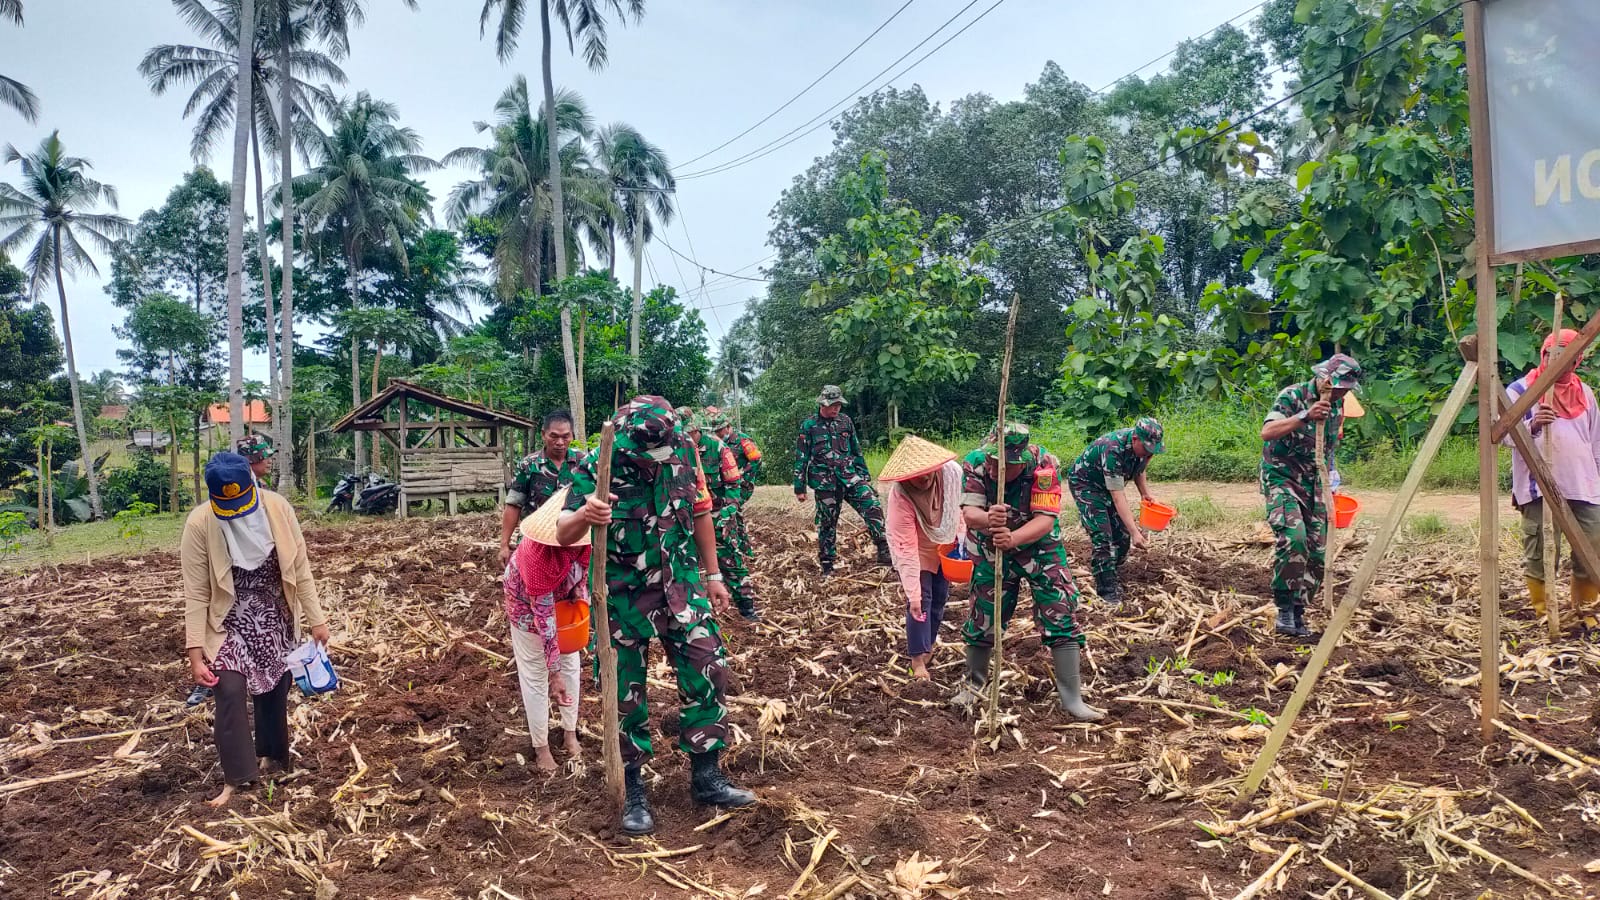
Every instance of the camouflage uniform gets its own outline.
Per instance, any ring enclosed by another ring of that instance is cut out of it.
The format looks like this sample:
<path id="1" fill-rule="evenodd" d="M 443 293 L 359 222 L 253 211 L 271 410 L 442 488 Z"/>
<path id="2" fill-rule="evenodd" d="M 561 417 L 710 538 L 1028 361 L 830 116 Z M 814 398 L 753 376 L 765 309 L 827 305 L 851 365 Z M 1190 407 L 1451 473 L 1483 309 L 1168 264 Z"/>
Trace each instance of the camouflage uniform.
<path id="1" fill-rule="evenodd" d="M 661 398 L 639 397 L 622 408 L 612 420 L 617 426 L 610 491 L 617 496 L 608 533 L 606 573 L 613 643 L 617 650 L 619 713 L 623 762 L 635 769 L 653 753 L 648 724 L 647 681 L 649 640 L 658 638 L 675 672 L 682 704 L 679 745 L 687 753 L 702 754 L 725 747 L 726 711 L 723 701 L 727 667 L 720 631 L 705 591 L 693 537 L 693 518 L 712 513 L 713 499 L 698 471 L 692 444 L 679 428 L 670 408 Z M 572 472 L 572 491 L 566 508 L 576 510 L 595 489 L 596 451 L 589 454 Z"/>
<path id="2" fill-rule="evenodd" d="M 1134 450 L 1135 429 L 1127 428 L 1111 432 L 1093 441 L 1074 462 L 1069 472 L 1068 483 L 1082 522 L 1093 546 L 1091 568 L 1098 581 L 1122 565 L 1130 549 L 1131 535 L 1116 511 L 1112 492 L 1124 490 L 1127 481 L 1137 478 L 1148 467 L 1149 457 L 1140 457 Z"/>
<path id="3" fill-rule="evenodd" d="M 1002 628 L 1010 623 L 1024 578 L 1031 585 L 1035 619 L 1045 646 L 1084 645 L 1073 619 L 1078 593 L 1058 528 L 1054 529 L 1031 544 L 1006 551 L 1002 593 Z M 1007 458 L 1022 463 L 1022 473 L 1005 484 L 1005 504 L 1009 507 L 1008 528 L 1019 529 L 1038 514 L 1058 517 L 1061 503 L 1061 486 L 1056 459 L 1042 448 L 1028 443 L 1028 432 L 1023 426 L 1011 426 L 1005 438 Z M 992 647 L 995 581 L 992 538 L 984 531 L 970 531 L 967 546 L 977 559 L 972 580 L 972 609 L 962 632 L 968 647 Z M 963 461 L 962 507 L 989 508 L 995 496 L 997 475 L 991 474 L 986 464 L 992 451 L 982 448 L 967 455 Z"/>
<path id="4" fill-rule="evenodd" d="M 1264 443 L 1260 475 L 1268 522 L 1275 536 L 1273 579 L 1274 600 L 1281 615 L 1292 613 L 1295 630 L 1304 631 L 1303 617 L 1306 604 L 1319 590 L 1324 574 L 1328 517 L 1315 453 L 1316 429 L 1302 426 L 1284 436 Z M 1265 419 L 1266 423 L 1300 416 L 1319 400 L 1318 386 L 1315 379 L 1283 388 Z M 1325 458 L 1331 469 L 1343 431 L 1343 399 L 1333 401 L 1331 415 L 1321 424 L 1325 431 Z M 1319 379 L 1328 370 L 1353 382 L 1360 370 L 1354 360 L 1340 354 L 1316 366 Z"/>
<path id="5" fill-rule="evenodd" d="M 749 581 L 747 533 L 744 526 L 741 504 L 742 494 L 742 474 L 735 461 L 735 454 L 703 423 L 695 423 L 698 428 L 698 457 L 712 500 L 712 511 L 719 567 L 731 596 L 739 610 L 748 616 L 754 613 L 757 597 Z"/>
<path id="6" fill-rule="evenodd" d="M 542 448 L 524 457 L 518 465 L 507 489 L 505 505 L 520 507 L 525 517 L 544 503 L 562 487 L 570 485 L 575 467 L 580 463 L 580 454 L 570 450 L 564 460 L 551 460 Z"/>
<path id="7" fill-rule="evenodd" d="M 836 558 L 837 526 L 842 504 L 848 503 L 864 520 L 882 559 L 888 556 L 884 514 L 873 486 L 852 420 L 842 412 L 830 419 L 818 414 L 806 419 L 800 427 L 797 441 L 793 485 L 796 495 L 811 489 L 815 494 L 815 523 L 818 530 L 819 560 L 825 571 L 831 568 Z M 825 389 L 823 398 L 836 396 Z"/>

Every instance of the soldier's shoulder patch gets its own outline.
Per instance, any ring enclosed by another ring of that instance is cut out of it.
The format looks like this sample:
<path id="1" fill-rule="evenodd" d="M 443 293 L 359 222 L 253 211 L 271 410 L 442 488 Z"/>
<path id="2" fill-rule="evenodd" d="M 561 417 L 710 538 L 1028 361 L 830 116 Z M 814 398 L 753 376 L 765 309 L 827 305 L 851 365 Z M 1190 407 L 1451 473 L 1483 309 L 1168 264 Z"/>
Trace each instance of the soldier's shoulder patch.
<path id="1" fill-rule="evenodd" d="M 1059 473 L 1057 468 L 1050 465 L 1045 465 L 1036 470 L 1034 480 L 1034 490 L 1041 491 L 1059 490 Z"/>
<path id="2" fill-rule="evenodd" d="M 740 440 L 740 447 L 747 459 L 753 461 L 757 461 L 762 458 L 760 449 L 750 437 L 742 437 Z"/>

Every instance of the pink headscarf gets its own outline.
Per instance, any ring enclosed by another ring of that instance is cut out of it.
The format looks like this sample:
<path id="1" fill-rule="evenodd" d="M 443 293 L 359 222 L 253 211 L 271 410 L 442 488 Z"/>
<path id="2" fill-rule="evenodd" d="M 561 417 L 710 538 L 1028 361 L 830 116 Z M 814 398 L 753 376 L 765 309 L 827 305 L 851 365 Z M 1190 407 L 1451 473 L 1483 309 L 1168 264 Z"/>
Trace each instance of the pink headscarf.
<path id="1" fill-rule="evenodd" d="M 1582 415 L 1588 409 L 1588 400 L 1582 384 L 1575 371 L 1569 371 L 1561 375 L 1556 381 L 1551 393 L 1552 406 L 1560 418 L 1573 419 Z M 1562 329 L 1559 333 L 1550 335 L 1544 342 L 1541 354 L 1541 363 L 1530 372 L 1527 378 L 1530 385 L 1537 380 L 1546 367 L 1558 353 L 1557 348 L 1566 346 L 1579 337 L 1579 333 L 1572 329 Z"/>

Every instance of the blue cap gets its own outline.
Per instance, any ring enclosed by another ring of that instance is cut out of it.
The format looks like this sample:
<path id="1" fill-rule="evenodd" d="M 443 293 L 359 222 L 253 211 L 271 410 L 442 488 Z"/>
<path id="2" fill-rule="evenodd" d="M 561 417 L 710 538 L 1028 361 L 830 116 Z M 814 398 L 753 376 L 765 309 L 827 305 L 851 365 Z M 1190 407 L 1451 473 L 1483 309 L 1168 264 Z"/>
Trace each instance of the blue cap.
<path id="1" fill-rule="evenodd" d="M 219 519 L 228 520 L 244 517 L 258 510 L 260 505 L 255 482 L 248 459 L 236 453 L 226 451 L 215 454 L 208 462 L 204 470 L 212 511 Z"/>

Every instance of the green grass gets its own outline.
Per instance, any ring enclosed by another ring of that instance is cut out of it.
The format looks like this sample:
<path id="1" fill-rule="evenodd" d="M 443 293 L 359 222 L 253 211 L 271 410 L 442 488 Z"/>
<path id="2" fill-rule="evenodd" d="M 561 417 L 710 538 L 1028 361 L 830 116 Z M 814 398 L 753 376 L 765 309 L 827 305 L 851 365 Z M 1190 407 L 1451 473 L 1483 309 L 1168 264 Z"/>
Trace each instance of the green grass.
<path id="1" fill-rule="evenodd" d="M 1449 525 L 1442 517 L 1434 513 L 1426 513 L 1409 517 L 1406 524 L 1409 535 L 1415 538 L 1430 538 L 1442 536 L 1449 532 Z"/>
<path id="2" fill-rule="evenodd" d="M 1152 461 L 1149 472 L 1152 481 L 1206 481 L 1248 483 L 1257 480 L 1262 449 L 1260 412 L 1227 403 L 1205 404 L 1186 403 L 1154 413 L 1164 426 L 1166 451 Z M 1414 448 L 1398 449 L 1389 444 L 1373 448 L 1342 450 L 1338 465 L 1343 482 L 1354 487 L 1395 488 L 1403 481 L 1415 456 Z M 1450 436 L 1424 476 L 1423 489 L 1476 491 L 1478 480 L 1477 444 L 1471 436 Z M 1051 414 L 1029 422 L 1035 440 L 1069 464 L 1088 443 L 1080 427 L 1061 414 Z M 928 436 L 962 454 L 981 444 L 981 435 Z M 891 448 L 877 447 L 865 453 L 870 470 L 876 473 L 887 460 Z M 1502 486 L 1509 486 L 1510 452 L 1500 452 Z"/>
<path id="3" fill-rule="evenodd" d="M 1178 517 L 1173 521 L 1175 525 L 1180 523 L 1188 528 L 1206 528 L 1220 524 L 1230 519 L 1230 513 L 1217 504 L 1208 494 L 1197 497 L 1178 498 L 1175 504 L 1178 510 Z"/>
<path id="4" fill-rule="evenodd" d="M 187 513 L 178 515 L 168 514 L 155 515 L 139 519 L 145 533 L 139 537 L 124 539 L 121 535 L 122 523 L 108 520 L 59 528 L 47 537 L 42 531 L 32 531 L 21 536 L 19 552 L 0 557 L 0 568 L 24 569 L 47 565 L 90 562 L 94 560 L 140 553 L 152 550 L 177 548 Z"/>

